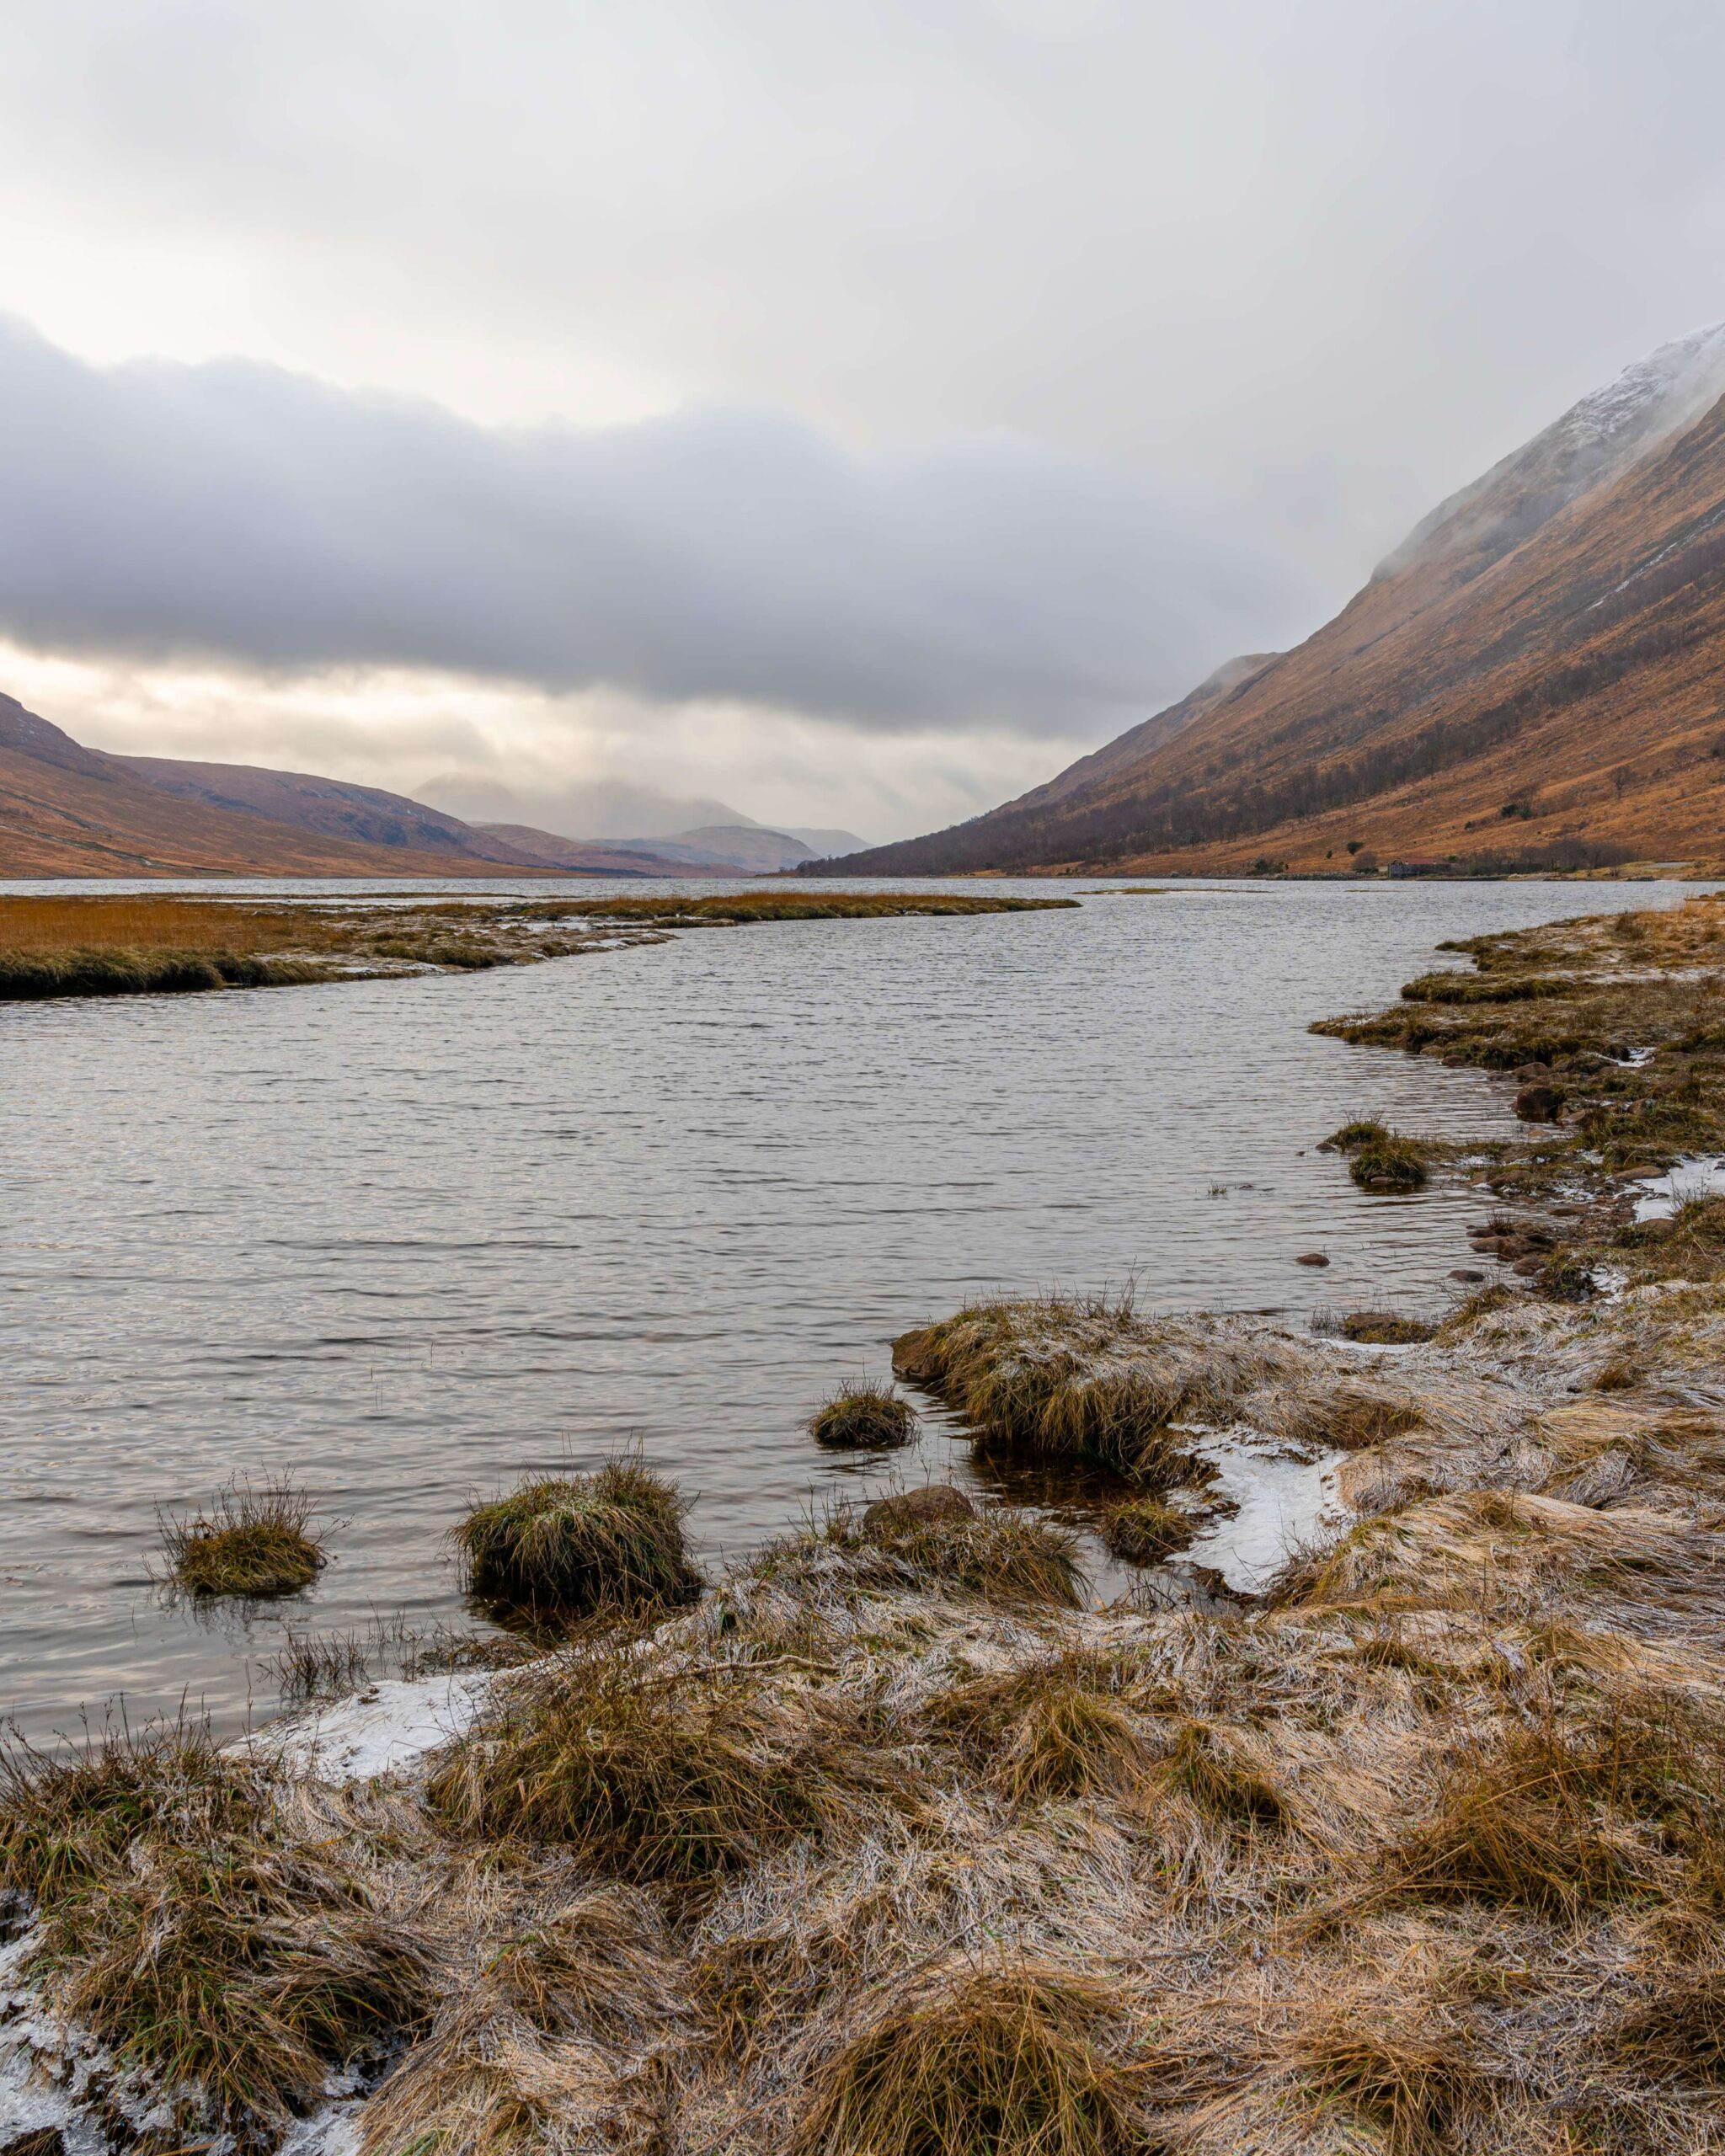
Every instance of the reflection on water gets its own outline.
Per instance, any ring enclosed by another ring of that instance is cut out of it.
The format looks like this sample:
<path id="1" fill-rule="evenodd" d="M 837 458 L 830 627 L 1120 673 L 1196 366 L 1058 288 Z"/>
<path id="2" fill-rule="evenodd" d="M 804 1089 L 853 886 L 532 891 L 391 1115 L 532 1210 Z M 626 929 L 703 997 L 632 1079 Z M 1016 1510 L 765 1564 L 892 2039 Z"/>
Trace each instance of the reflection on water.
<path id="1" fill-rule="evenodd" d="M 1322 1304 L 1441 1297 L 1478 1200 L 1438 1190 L 1409 1201 L 1364 1198 L 1316 1142 L 1361 1113 L 1456 1135 L 1508 1130 L 1507 1086 L 1416 1059 L 1310 1038 L 1311 1018 L 1389 997 L 1442 938 L 1681 896 L 1676 887 L 1406 884 L 1199 886 L 1021 917 L 798 924 L 687 933 L 674 942 L 498 973 L 214 997 L 0 1006 L 4 1203 L 0 1233 L 0 1704 L 44 1733 L 123 1689 L 135 1716 L 190 1696 L 229 1725 L 271 1704 L 263 1663 L 286 1625 L 350 1627 L 398 1609 L 423 1621 L 460 1613 L 441 1535 L 473 1494 L 635 1444 L 698 1499 L 693 1524 L 708 1555 L 740 1552 L 825 1499 L 951 1470 L 1001 1497 L 1076 1504 L 1080 1495 L 978 1467 L 938 1413 L 916 1451 L 873 1465 L 818 1454 L 799 1423 L 836 1380 L 886 1372 L 891 1337 L 981 1292 L 1136 1280 L 1140 1305 L 1284 1309 L 1299 1322 Z M 156 1507 L 195 1508 L 233 1471 L 292 1473 L 341 1521 L 319 1584 L 291 1604 L 206 1617 L 165 1604 L 147 1580 Z"/>

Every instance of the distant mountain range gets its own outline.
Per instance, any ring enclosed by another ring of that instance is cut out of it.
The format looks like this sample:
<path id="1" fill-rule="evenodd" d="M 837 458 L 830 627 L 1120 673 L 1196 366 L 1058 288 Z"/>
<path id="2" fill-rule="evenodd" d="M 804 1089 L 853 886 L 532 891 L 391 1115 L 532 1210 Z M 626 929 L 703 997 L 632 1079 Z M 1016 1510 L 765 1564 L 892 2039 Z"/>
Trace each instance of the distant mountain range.
<path id="1" fill-rule="evenodd" d="M 816 858 L 817 850 L 802 837 L 769 830 L 746 819 L 682 831 L 669 840 L 579 841 L 523 825 L 473 824 L 412 798 L 321 776 L 243 766 L 112 755 L 89 750 L 12 698 L 0 695 L 0 877 L 246 874 L 323 876 L 554 874 L 732 877 L 776 872 Z M 809 837 L 859 846 L 848 833 L 812 833 Z"/>
<path id="2" fill-rule="evenodd" d="M 617 780 L 575 781 L 528 798 L 497 781 L 452 771 L 429 780 L 416 789 L 416 798 L 481 828 L 533 829 L 584 845 L 600 841 L 669 853 L 672 857 L 720 858 L 756 871 L 791 866 L 804 859 L 862 850 L 868 842 L 846 830 L 767 826 L 715 799 L 671 796 L 658 790 Z"/>
<path id="3" fill-rule="evenodd" d="M 1426 517 L 1337 617 L 1292 652 L 1234 660 L 1187 697 L 1025 795 L 964 825 L 833 863 L 845 875 L 1012 872 L 1229 873 L 1265 863 L 1327 873 L 1376 862 L 1415 867 L 1608 865 L 1632 859 L 1718 860 L 1725 841 L 1725 324 L 1665 346 L 1589 398 Z"/>

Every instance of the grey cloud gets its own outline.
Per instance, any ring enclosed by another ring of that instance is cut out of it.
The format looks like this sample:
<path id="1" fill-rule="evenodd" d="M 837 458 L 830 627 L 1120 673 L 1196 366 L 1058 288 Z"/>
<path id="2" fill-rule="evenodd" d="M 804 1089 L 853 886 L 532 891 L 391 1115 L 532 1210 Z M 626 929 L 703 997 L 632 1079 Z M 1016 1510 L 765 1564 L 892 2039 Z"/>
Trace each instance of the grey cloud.
<path id="1" fill-rule="evenodd" d="M 438 668 L 562 691 L 609 684 L 660 702 L 728 698 L 889 728 L 984 724 L 1081 735 L 1178 694 L 1218 659 L 1296 613 L 1305 596 L 1220 516 L 1010 438 L 983 438 L 864 455 L 844 449 L 802 422 L 758 409 L 710 408 L 612 430 L 486 429 L 422 403 L 355 394 L 248 362 L 90 367 L 17 323 L 0 323 L 0 627 L 38 647 L 158 659 L 196 654 L 275 670 L 376 664 Z"/>

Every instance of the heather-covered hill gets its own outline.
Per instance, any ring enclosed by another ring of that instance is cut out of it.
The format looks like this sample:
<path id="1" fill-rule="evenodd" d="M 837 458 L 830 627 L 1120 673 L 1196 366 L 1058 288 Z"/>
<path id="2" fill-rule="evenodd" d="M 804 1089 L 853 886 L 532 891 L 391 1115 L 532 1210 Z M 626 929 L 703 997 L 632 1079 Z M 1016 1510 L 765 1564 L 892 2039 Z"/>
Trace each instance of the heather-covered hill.
<path id="1" fill-rule="evenodd" d="M 1248 868 L 1263 859 L 1301 869 L 1342 868 L 1366 857 L 1486 863 L 1511 857 L 1573 866 L 1642 858 L 1710 860 L 1725 851 L 1725 330 L 1670 346 L 1589 399 L 1433 514 L 1338 615 L 1305 643 L 1240 680 L 1167 733 L 1162 715 L 1027 797 L 950 831 L 851 858 L 845 869 L 904 873 L 1071 867 L 1199 872 Z"/>

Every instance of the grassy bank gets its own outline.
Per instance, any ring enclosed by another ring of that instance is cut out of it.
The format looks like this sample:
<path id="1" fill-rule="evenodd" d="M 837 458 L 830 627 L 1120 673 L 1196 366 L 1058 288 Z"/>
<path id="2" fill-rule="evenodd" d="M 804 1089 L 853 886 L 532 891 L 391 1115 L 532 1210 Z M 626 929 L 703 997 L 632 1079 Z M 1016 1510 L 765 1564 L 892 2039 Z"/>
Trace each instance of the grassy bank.
<path id="1" fill-rule="evenodd" d="M 199 896 L 0 896 L 0 1001 L 272 987 L 425 972 L 468 972 L 660 940 L 676 930 L 788 921 L 996 914 L 1076 905 L 1073 900 L 764 891 L 728 894 L 721 898 L 446 901 L 340 905 L 307 901 L 263 905 Z"/>
<path id="2" fill-rule="evenodd" d="M 1714 1134 L 1719 906 L 1698 900 L 1681 913 L 1488 939 L 1454 979 L 1561 983 L 1549 993 L 1415 995 L 1338 1029 L 1534 1077 L 1559 1102 L 1477 1169 L 1434 1154 L 1433 1176 L 1476 1171 L 1516 1201 L 1481 1223 L 1500 1277 L 1425 1337 L 1387 1348 L 1240 1317 L 1156 1318 L 1117 1298 L 990 1302 L 901 1338 L 899 1374 L 961 1412 L 982 1446 L 1114 1477 L 1114 1529 L 1129 1554 L 1159 1560 L 1215 1513 L 1214 1433 L 1329 1464 L 1333 1513 L 1258 1593 L 1226 1595 L 1164 1563 L 1112 1608 L 1091 1606 L 1064 1529 L 948 1494 L 838 1512 L 736 1566 L 687 1608 L 585 1620 L 557 1648 L 496 1676 L 473 1718 L 403 1774 L 377 1786 L 327 1786 L 295 1754 L 220 1756 L 183 1730 L 54 1764 L 17 1754 L 0 1794 L 0 1882 L 13 1892 L 32 2010 L 63 2015 L 104 2047 L 90 2089 L 162 2102 L 145 2156 L 203 2145 L 219 2127 L 271 2148 L 340 2073 L 360 2156 L 633 2149 L 678 2156 L 1662 2156 L 1725 2143 L 1725 1200 L 1637 1224 L 1629 1181 Z"/>

